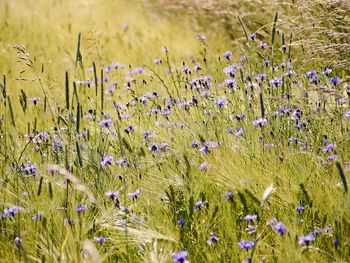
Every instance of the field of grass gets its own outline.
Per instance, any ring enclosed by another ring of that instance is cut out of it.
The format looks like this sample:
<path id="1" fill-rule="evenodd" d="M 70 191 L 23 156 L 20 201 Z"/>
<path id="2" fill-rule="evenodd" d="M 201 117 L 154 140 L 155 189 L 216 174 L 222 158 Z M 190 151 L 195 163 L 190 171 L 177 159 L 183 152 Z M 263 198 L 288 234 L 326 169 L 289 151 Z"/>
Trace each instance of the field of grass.
<path id="1" fill-rule="evenodd" d="M 270 19 L 251 0 L 249 11 L 256 10 L 256 22 L 247 19 L 245 11 L 234 16 L 237 26 L 232 28 L 205 24 L 211 21 L 177 10 L 170 15 L 169 10 L 153 1 L 101 0 L 2 0 L 0 4 L 0 161 L 1 179 L 0 262 L 295 262 L 350 262 L 350 197 L 347 189 L 350 167 L 350 87 L 346 57 L 341 48 L 349 44 L 346 39 L 336 40 L 339 49 L 330 61 L 328 54 L 317 53 L 314 61 L 308 46 L 298 46 L 284 28 L 289 13 L 285 10 L 272 10 Z M 299 34 L 297 41 L 312 40 Z M 256 26 L 267 19 L 269 24 Z"/>

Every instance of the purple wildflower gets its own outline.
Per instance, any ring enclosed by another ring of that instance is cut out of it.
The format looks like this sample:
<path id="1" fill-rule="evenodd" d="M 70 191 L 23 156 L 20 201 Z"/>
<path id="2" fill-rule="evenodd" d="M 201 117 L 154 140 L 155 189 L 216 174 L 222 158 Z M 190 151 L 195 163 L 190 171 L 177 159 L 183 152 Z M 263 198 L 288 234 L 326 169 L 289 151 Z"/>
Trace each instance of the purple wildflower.
<path id="1" fill-rule="evenodd" d="M 23 210 L 23 208 L 19 206 L 14 206 L 10 208 L 6 208 L 5 207 L 4 212 L 2 216 L 2 218 L 7 218 L 11 216 L 14 216 L 22 210 Z"/>
<path id="2" fill-rule="evenodd" d="M 333 84 L 335 86 L 342 81 L 342 79 L 338 77 L 334 77 L 329 79 L 329 83 Z"/>
<path id="3" fill-rule="evenodd" d="M 55 141 L 54 144 L 54 148 L 58 149 L 62 149 L 62 142 L 60 141 Z"/>
<path id="4" fill-rule="evenodd" d="M 198 169 L 201 170 L 205 170 L 206 171 L 210 169 L 211 167 L 211 165 L 205 162 L 203 162 L 199 167 Z"/>
<path id="5" fill-rule="evenodd" d="M 29 101 L 35 104 L 33 105 L 36 105 L 40 100 L 40 98 L 36 97 L 32 97 L 34 98 L 30 98 Z"/>
<path id="6" fill-rule="evenodd" d="M 197 72 L 201 70 L 201 68 L 200 64 L 196 64 L 198 65 L 194 66 L 194 72 Z"/>
<path id="7" fill-rule="evenodd" d="M 128 193 L 128 196 L 134 200 L 138 198 L 137 197 L 141 194 L 141 189 L 138 189 L 133 192 L 131 193 Z"/>
<path id="8" fill-rule="evenodd" d="M 311 241 L 312 243 L 315 239 L 315 237 L 311 234 L 310 234 L 306 236 L 301 236 L 298 243 L 301 245 L 305 243 L 307 246 Z"/>
<path id="9" fill-rule="evenodd" d="M 266 73 L 261 73 L 257 74 L 258 75 L 254 78 L 258 81 L 267 79 L 267 77 L 268 77 Z"/>
<path id="10" fill-rule="evenodd" d="M 191 143 L 192 147 L 193 148 L 198 148 L 201 144 L 198 142 L 194 141 Z"/>
<path id="11" fill-rule="evenodd" d="M 269 121 L 265 118 L 260 118 L 253 121 L 254 126 L 259 126 L 261 127 L 267 123 Z"/>
<path id="12" fill-rule="evenodd" d="M 106 119 L 101 121 L 99 122 L 101 123 L 99 123 L 101 127 L 105 128 L 109 128 L 108 127 L 112 126 L 113 122 L 111 119 Z"/>
<path id="13" fill-rule="evenodd" d="M 321 235 L 323 233 L 323 229 L 316 229 L 314 230 L 310 233 L 314 236 Z"/>
<path id="14" fill-rule="evenodd" d="M 208 201 L 204 201 L 200 200 L 198 201 L 197 201 L 195 205 L 194 210 L 201 209 L 204 205 L 208 206 Z"/>
<path id="15" fill-rule="evenodd" d="M 309 79 L 313 78 L 317 76 L 317 72 L 314 70 L 310 71 L 309 71 L 305 73 L 305 77 Z"/>
<path id="16" fill-rule="evenodd" d="M 185 224 L 186 220 L 182 219 L 178 220 L 177 223 L 181 226 Z"/>
<path id="17" fill-rule="evenodd" d="M 278 223 L 274 225 L 274 229 L 279 233 L 283 235 L 285 233 L 286 229 L 285 224 L 284 226 L 283 222 L 278 222 Z"/>
<path id="18" fill-rule="evenodd" d="M 231 51 L 227 51 L 221 56 L 224 58 L 229 60 L 232 55 L 232 52 Z"/>
<path id="19" fill-rule="evenodd" d="M 336 146 L 336 144 L 329 144 L 321 150 L 325 153 L 332 151 Z"/>
<path id="20" fill-rule="evenodd" d="M 249 214 L 245 216 L 244 219 L 246 221 L 253 221 L 257 219 L 257 215 L 249 215 Z"/>
<path id="21" fill-rule="evenodd" d="M 239 136 L 243 134 L 243 128 L 237 128 L 235 132 L 233 133 L 237 136 Z"/>
<path id="22" fill-rule="evenodd" d="M 295 209 L 299 214 L 305 210 L 306 209 L 302 206 L 297 206 Z"/>
<path id="23" fill-rule="evenodd" d="M 254 33 L 250 34 L 250 36 L 251 40 L 255 40 L 256 36 L 256 33 Z"/>
<path id="24" fill-rule="evenodd" d="M 235 79 L 231 78 L 229 79 L 225 79 L 223 84 L 228 87 L 233 88 L 234 88 L 236 83 Z"/>
<path id="25" fill-rule="evenodd" d="M 350 119 L 350 111 L 349 111 L 345 113 L 345 117 L 346 119 Z"/>
<path id="26" fill-rule="evenodd" d="M 159 59 L 154 59 L 154 63 L 157 64 L 162 64 L 162 60 L 158 58 Z"/>
<path id="27" fill-rule="evenodd" d="M 83 205 L 78 205 L 76 209 L 76 210 L 78 213 L 85 212 L 87 210 L 88 206 L 85 204 L 81 204 Z"/>
<path id="28" fill-rule="evenodd" d="M 234 75 L 236 72 L 238 68 L 238 65 L 236 64 L 231 64 L 233 65 L 229 65 L 229 66 L 224 68 L 223 71 L 226 75 L 233 77 L 234 77 Z"/>
<path id="29" fill-rule="evenodd" d="M 209 147 L 205 145 L 200 149 L 199 148 L 200 153 L 205 154 L 207 154 L 209 151 Z"/>
<path id="30" fill-rule="evenodd" d="M 37 166 L 36 164 L 33 164 L 29 162 L 26 164 L 21 163 L 23 164 L 21 164 L 21 168 L 23 176 L 31 175 L 35 175 L 39 173 L 39 169 L 38 171 Z"/>
<path id="31" fill-rule="evenodd" d="M 272 86 L 276 86 L 276 87 L 283 84 L 283 80 L 281 78 L 277 78 L 277 77 L 275 78 L 270 80 L 270 85 Z"/>
<path id="32" fill-rule="evenodd" d="M 132 125 L 129 125 L 128 127 L 123 130 L 128 134 L 132 132 L 136 131 L 136 127 Z"/>
<path id="33" fill-rule="evenodd" d="M 284 72 L 284 76 L 289 77 L 291 77 L 293 73 L 294 72 L 290 70 L 288 71 L 285 73 Z"/>
<path id="34" fill-rule="evenodd" d="M 153 144 L 153 146 L 152 144 L 150 148 L 149 146 L 149 150 L 152 152 L 157 152 L 158 150 L 158 149 L 157 145 Z"/>
<path id="35" fill-rule="evenodd" d="M 160 145 L 159 150 L 159 151 L 163 151 L 169 148 L 169 145 L 166 143 L 162 143 L 162 145 Z"/>
<path id="36" fill-rule="evenodd" d="M 142 67 L 138 67 L 132 70 L 127 73 L 129 75 L 141 74 L 144 73 L 144 69 Z"/>
<path id="37" fill-rule="evenodd" d="M 328 161 L 332 161 L 337 159 L 337 155 L 329 155 L 327 158 Z"/>
<path id="38" fill-rule="evenodd" d="M 209 239 L 208 241 L 207 239 L 207 244 L 210 245 L 216 242 L 218 242 L 219 238 L 214 234 L 211 234 L 210 238 Z"/>
<path id="39" fill-rule="evenodd" d="M 190 74 L 191 73 L 189 68 L 188 67 L 184 67 L 184 69 L 183 67 L 181 71 L 186 74 Z"/>
<path id="40" fill-rule="evenodd" d="M 102 167 L 105 167 L 112 164 L 113 160 L 113 156 L 109 155 L 107 156 L 105 156 L 102 161 L 101 164 Z"/>
<path id="41" fill-rule="evenodd" d="M 266 49 L 265 48 L 267 45 L 268 44 L 264 42 L 260 44 L 259 45 L 258 47 L 262 49 Z"/>
<path id="42" fill-rule="evenodd" d="M 234 193 L 232 192 L 227 192 L 223 194 L 223 197 L 227 199 L 232 202 L 233 200 L 234 202 Z"/>
<path id="43" fill-rule="evenodd" d="M 217 99 L 216 98 L 214 105 L 217 107 L 221 108 L 225 106 L 227 102 L 227 101 L 226 97 L 222 97 Z"/>
<path id="44" fill-rule="evenodd" d="M 181 251 L 177 253 L 173 253 L 172 256 L 174 263 L 189 263 L 188 259 L 187 261 L 188 252 L 186 251 Z"/>
<path id="45" fill-rule="evenodd" d="M 21 245 L 22 241 L 20 237 L 16 237 L 14 241 L 17 248 L 19 248 Z"/>
<path id="46" fill-rule="evenodd" d="M 105 237 L 94 237 L 94 240 L 99 243 L 103 243 L 108 239 Z"/>
<path id="47" fill-rule="evenodd" d="M 108 197 L 113 198 L 111 199 L 117 198 L 121 195 L 120 194 L 117 190 L 116 192 L 107 192 L 104 194 Z"/>
<path id="48" fill-rule="evenodd" d="M 246 230 L 249 235 L 251 235 L 256 232 L 258 226 L 252 225 L 248 225 Z"/>
<path id="49" fill-rule="evenodd" d="M 240 247 L 240 248 L 244 249 L 249 250 L 253 248 L 255 244 L 254 241 L 248 240 L 242 240 L 238 243 Z"/>

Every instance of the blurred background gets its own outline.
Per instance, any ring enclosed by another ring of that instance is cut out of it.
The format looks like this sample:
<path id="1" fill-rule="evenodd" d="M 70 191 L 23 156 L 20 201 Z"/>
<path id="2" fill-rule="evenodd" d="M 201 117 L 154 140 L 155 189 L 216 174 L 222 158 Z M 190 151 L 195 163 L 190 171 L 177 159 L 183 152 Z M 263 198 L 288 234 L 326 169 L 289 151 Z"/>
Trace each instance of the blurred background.
<path id="1" fill-rule="evenodd" d="M 239 58 L 239 47 L 245 43 L 245 36 L 238 18 L 243 22 L 248 34 L 256 32 L 258 41 L 269 41 L 272 23 L 277 11 L 278 17 L 277 35 L 283 35 L 300 52 L 306 53 L 302 57 L 301 65 L 308 62 L 305 57 L 313 62 L 317 61 L 349 71 L 350 44 L 350 1 L 344 0 L 288 0 L 284 1 L 262 0 L 134 0 L 1 0 L 0 5 L 0 73 L 8 76 L 9 80 L 20 77 L 28 77 L 21 67 L 17 66 L 15 53 L 11 44 L 23 44 L 34 58 L 39 67 L 43 67 L 47 82 L 53 92 L 56 86 L 63 86 L 64 71 L 74 69 L 78 35 L 82 35 L 81 48 L 83 63 L 88 68 L 94 60 L 100 66 L 116 61 L 134 66 L 150 63 L 161 54 L 162 47 L 166 46 L 171 51 L 170 55 L 175 57 L 179 60 L 199 51 L 201 46 L 196 34 L 206 35 L 207 49 L 213 53 L 223 52 L 227 49 L 232 49 L 235 57 Z M 21 81 L 20 85 L 31 85 Z"/>

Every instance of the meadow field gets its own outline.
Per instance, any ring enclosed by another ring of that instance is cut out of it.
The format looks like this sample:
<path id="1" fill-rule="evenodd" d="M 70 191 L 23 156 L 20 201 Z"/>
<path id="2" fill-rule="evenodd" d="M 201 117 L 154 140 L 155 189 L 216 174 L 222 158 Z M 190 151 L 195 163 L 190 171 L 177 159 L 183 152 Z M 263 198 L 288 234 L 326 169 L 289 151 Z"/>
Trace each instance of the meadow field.
<path id="1" fill-rule="evenodd" d="M 35 0 L 0 0 L 0 200 L 1 204 L 0 235 L 0 262 L 246 262 L 350 262 L 350 197 L 348 184 L 350 172 L 350 2 L 346 0 L 284 1 L 260 0 Z"/>

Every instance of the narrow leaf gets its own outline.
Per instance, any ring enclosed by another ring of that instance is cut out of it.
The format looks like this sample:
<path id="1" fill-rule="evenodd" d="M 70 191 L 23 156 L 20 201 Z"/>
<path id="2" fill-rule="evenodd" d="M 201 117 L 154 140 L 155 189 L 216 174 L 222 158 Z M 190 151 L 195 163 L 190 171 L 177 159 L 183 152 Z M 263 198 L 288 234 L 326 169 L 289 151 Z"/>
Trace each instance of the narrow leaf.
<path id="1" fill-rule="evenodd" d="M 336 160 L 336 165 L 340 176 L 344 187 L 345 192 L 347 193 L 348 191 L 347 181 L 343 170 L 341 164 L 337 161 Z"/>
<path id="2" fill-rule="evenodd" d="M 276 12 L 274 19 L 274 21 L 272 27 L 272 31 L 271 40 L 272 46 L 274 45 L 275 37 L 276 29 L 276 25 L 278 18 L 278 12 Z"/>

